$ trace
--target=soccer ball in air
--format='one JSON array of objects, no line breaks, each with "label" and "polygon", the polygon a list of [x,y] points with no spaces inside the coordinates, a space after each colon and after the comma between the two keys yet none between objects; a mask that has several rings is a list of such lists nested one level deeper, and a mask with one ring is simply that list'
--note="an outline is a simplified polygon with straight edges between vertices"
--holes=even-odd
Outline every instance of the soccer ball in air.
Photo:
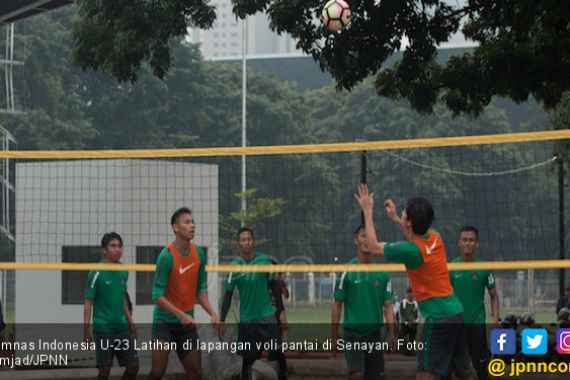
[{"label": "soccer ball in air", "polygon": [[323,21],[325,25],[330,31],[335,32],[339,31],[343,29],[349,24],[350,20],[351,12],[348,4],[343,0],[329,0],[324,6],[322,12]]}]

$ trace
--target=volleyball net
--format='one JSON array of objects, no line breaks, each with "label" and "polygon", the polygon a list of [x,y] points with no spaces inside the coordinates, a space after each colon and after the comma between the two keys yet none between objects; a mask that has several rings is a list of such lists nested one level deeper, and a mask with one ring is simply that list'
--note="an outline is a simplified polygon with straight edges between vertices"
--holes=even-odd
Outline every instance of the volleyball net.
[{"label": "volleyball net", "polygon": [[[3,270],[18,271],[12,285],[15,298],[62,305],[80,305],[83,301],[86,270],[103,268],[97,264],[101,259],[100,240],[104,233],[114,231],[124,237],[123,268],[132,271],[128,286],[135,305],[151,305],[152,272],[159,252],[173,237],[169,216],[182,205],[191,209],[197,224],[195,243],[204,249],[208,257],[208,271],[217,296],[222,293],[225,275],[240,268],[226,266],[237,256],[235,233],[243,223],[255,231],[256,249],[283,265],[262,269],[282,273],[291,288],[291,297],[287,302],[300,308],[316,304],[330,304],[334,286],[334,273],[352,269],[342,265],[355,256],[354,231],[361,222],[361,214],[353,196],[359,183],[366,181],[378,202],[389,197],[395,201],[400,211],[411,196],[423,196],[433,204],[436,218],[434,224],[444,238],[449,260],[458,256],[457,240],[462,225],[474,225],[480,232],[480,260],[504,264],[497,276],[515,293],[504,296],[515,308],[529,308],[529,299],[543,300],[545,310],[556,300],[566,261],[546,261],[560,259],[566,234],[560,228],[561,217],[569,211],[559,196],[565,192],[562,142],[570,137],[570,130],[482,136],[291,146],[146,150],[79,151],[3,151],[0,157],[14,176],[16,197],[10,199],[15,242],[3,238]],[[401,235],[380,210],[376,210],[375,219],[379,237],[386,241],[402,240]],[[402,266],[379,268],[391,271],[395,290],[400,298],[408,285]],[[246,157],[246,191],[242,192],[242,154]]]}]

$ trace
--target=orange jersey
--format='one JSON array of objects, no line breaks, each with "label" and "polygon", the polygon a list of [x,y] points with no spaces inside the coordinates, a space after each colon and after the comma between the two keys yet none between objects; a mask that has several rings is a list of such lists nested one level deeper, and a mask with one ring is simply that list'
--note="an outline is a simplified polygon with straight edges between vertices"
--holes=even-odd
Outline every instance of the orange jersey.
[{"label": "orange jersey", "polygon": [[190,243],[190,254],[186,256],[181,255],[176,249],[172,243],[168,243],[168,248],[171,253],[173,260],[173,265],[165,291],[164,295],[167,300],[180,310],[187,312],[194,309],[197,291],[198,274],[200,267],[200,258],[196,246]]},{"label": "orange jersey", "polygon": [[407,268],[407,271],[414,294],[418,302],[426,300],[435,297],[444,297],[452,295],[453,291],[448,270],[446,253],[442,238],[436,231],[429,230],[427,240],[422,237],[415,237],[413,241],[419,248],[422,254],[423,264],[415,270]]}]

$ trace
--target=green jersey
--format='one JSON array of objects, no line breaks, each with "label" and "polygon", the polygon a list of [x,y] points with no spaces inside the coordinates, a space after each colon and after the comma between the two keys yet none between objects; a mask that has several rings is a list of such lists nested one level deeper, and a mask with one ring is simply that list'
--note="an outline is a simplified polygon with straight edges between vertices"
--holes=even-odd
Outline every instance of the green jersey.
[{"label": "green jersey", "polygon": [[[155,300],[162,296],[165,296],[169,285],[174,286],[176,281],[185,281],[187,277],[181,280],[178,276],[170,278],[173,271],[175,259],[169,249],[165,247],[158,256],[157,261],[152,293],[152,299]],[[196,294],[188,294],[184,293],[176,295],[185,296],[182,298],[194,300],[197,295],[207,291],[207,275],[205,271],[205,267],[207,263],[206,257],[201,247],[195,246],[198,256],[199,266],[197,278],[192,275],[188,276],[192,280],[197,281],[196,286]],[[155,304],[153,315],[154,322],[158,321],[162,321],[170,323],[180,323],[179,319],[169,312]],[[182,310],[189,316],[194,317],[194,308],[190,310]],[[187,251],[180,256],[187,257],[191,254],[190,251]],[[191,267],[189,271],[181,271],[180,274],[190,275]],[[176,306],[178,299],[169,300]],[[178,273],[175,269],[174,273]],[[179,302],[184,304],[184,301]]]},{"label": "green jersey", "polygon": [[[256,320],[269,317],[275,313],[271,300],[268,282],[275,277],[273,273],[249,272],[233,272],[229,274],[226,286],[226,291],[233,292],[237,284],[240,297],[240,322],[244,322]],[[272,265],[272,261],[265,255],[256,251],[252,260],[246,261],[240,256],[233,260],[232,265]]]},{"label": "green jersey", "polygon": [[124,310],[124,304],[126,297],[126,285],[128,278],[128,272],[124,271],[90,271],[87,280],[85,297],[93,301],[93,332],[104,333],[113,333],[122,331],[127,329],[127,322]]},{"label": "green jersey", "polygon": [[[379,331],[383,323],[383,309],[385,301],[396,301],[392,291],[389,273],[379,272],[343,272],[337,279],[334,296],[335,300],[344,303],[345,308],[344,315],[343,328],[362,336],[370,335]],[[358,259],[356,257],[347,264],[352,265],[359,265]]]},{"label": "green jersey", "polygon": [[[468,271],[451,271],[450,276],[454,291],[459,300],[462,304],[464,308],[465,324],[484,324],[486,321],[484,301],[485,295],[485,289],[495,289],[495,281],[493,272],[489,270],[472,270]],[[463,262],[460,257],[452,261],[455,262]],[[474,261],[481,262],[477,257]]]}]

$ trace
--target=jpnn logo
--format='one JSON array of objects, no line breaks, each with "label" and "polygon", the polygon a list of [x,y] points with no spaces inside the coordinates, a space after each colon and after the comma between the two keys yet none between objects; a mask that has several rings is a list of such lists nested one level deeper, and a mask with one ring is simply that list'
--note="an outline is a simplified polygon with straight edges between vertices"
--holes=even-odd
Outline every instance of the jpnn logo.
[{"label": "jpnn logo", "polygon": [[516,350],[516,334],[515,330],[509,329],[493,329],[491,332],[491,341],[490,339],[491,347],[491,353],[498,355],[511,355],[515,354]]},{"label": "jpnn logo", "polygon": [[530,355],[545,355],[548,350],[548,333],[546,329],[536,329],[530,328],[528,329],[523,329],[522,334],[522,350],[523,354]]}]

